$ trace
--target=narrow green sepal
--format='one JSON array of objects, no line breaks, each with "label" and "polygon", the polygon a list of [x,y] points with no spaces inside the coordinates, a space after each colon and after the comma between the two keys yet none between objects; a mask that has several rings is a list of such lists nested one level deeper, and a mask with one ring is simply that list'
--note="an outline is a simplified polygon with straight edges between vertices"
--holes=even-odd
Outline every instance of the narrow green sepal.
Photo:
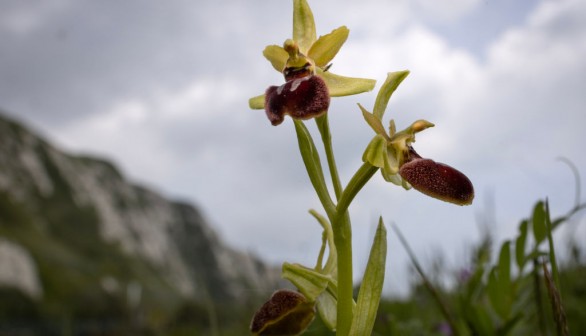
[{"label": "narrow green sepal", "polygon": [[285,262],[282,267],[282,278],[289,280],[310,302],[315,302],[320,294],[325,291],[329,282],[333,280],[328,276],[315,271],[315,270],[308,268],[298,264],[292,264]]},{"label": "narrow green sepal", "polygon": [[345,42],[349,34],[348,28],[344,26],[341,26],[330,33],[319,37],[315,43],[311,47],[308,52],[308,56],[313,59],[316,65],[323,68],[333,59]]},{"label": "narrow green sepal", "polygon": [[337,321],[337,300],[333,292],[328,289],[323,292],[318,296],[317,303],[317,310],[319,314],[321,319],[324,323],[328,329],[332,330],[332,331],[336,329]]},{"label": "narrow green sepal", "polygon": [[298,44],[300,51],[305,54],[316,40],[316,29],[313,14],[308,4],[305,0],[294,0],[293,9],[293,38]]},{"label": "narrow green sepal", "polygon": [[406,71],[400,71],[388,73],[387,77],[385,81],[381,87],[377,95],[374,106],[373,113],[377,118],[382,119],[384,113],[388,104],[389,99],[394,92],[402,81],[409,75],[409,71],[405,70]]},{"label": "narrow green sepal", "polygon": [[289,56],[287,52],[283,47],[276,45],[268,45],[263,51],[263,56],[270,62],[274,69],[280,72],[283,72],[286,63]]},{"label": "narrow green sepal", "polygon": [[371,335],[375,321],[382,291],[384,281],[387,249],[387,233],[381,216],[377,229],[371,250],[368,262],[360,289],[349,335]]},{"label": "narrow green sepal", "polygon": [[265,101],[265,96],[263,93],[262,95],[256,96],[249,99],[249,107],[252,109],[264,109]]},{"label": "narrow green sepal", "polygon": [[385,132],[385,129],[380,119],[375,117],[372,113],[368,112],[362,105],[358,103],[359,108],[360,108],[364,118],[371,128],[379,135],[383,136],[385,139],[390,140]]},{"label": "narrow green sepal", "polygon": [[359,78],[355,78],[336,75],[328,71],[324,72],[318,68],[317,71],[318,75],[324,79],[329,90],[330,96],[335,97],[345,96],[357,94],[370,91],[374,88],[376,81],[372,79]]}]

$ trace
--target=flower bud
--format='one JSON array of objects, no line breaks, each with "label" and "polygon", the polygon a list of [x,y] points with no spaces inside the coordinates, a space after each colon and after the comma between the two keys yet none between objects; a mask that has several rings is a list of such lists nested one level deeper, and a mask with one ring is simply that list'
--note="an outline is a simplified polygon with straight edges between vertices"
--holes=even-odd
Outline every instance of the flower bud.
[{"label": "flower bud", "polygon": [[403,179],[410,183],[415,189],[427,195],[441,200],[459,205],[468,205],[472,203],[474,196],[474,190],[471,181],[461,172],[447,165],[419,157],[414,151],[410,151],[413,154],[411,159],[400,167],[399,173]]},{"label": "flower bud", "polygon": [[268,118],[273,126],[281,124],[284,119],[284,115],[289,115],[293,118],[298,119],[307,119],[319,116],[326,112],[329,107],[330,99],[328,89],[324,81],[319,76],[313,75],[293,79],[278,87],[273,85],[267,89],[265,95],[265,111]]},{"label": "flower bud", "polygon": [[315,315],[314,304],[307,301],[307,299],[300,293],[289,290],[282,290],[275,291],[268,301],[264,303],[261,307],[255,314],[251,323],[250,330],[255,335],[297,335],[303,332],[313,320]]}]

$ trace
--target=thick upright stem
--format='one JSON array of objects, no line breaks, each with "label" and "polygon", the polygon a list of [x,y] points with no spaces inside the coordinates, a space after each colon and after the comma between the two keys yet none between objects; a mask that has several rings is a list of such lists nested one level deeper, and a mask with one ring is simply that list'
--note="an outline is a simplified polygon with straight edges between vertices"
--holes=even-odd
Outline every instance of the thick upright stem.
[{"label": "thick upright stem", "polygon": [[350,181],[346,189],[342,190],[334,159],[328,122],[325,117],[317,121],[328,158],[328,163],[338,202],[337,206],[332,202],[326,186],[319,157],[311,136],[302,121],[294,120],[295,127],[299,143],[299,148],[311,182],[327,214],[332,226],[337,257],[338,288],[337,299],[337,335],[348,336],[353,318],[353,277],[352,254],[352,233],[348,207],[356,195],[378,169],[367,163],[363,164]]},{"label": "thick upright stem", "polygon": [[353,276],[352,253],[352,233],[349,215],[346,210],[343,214],[337,213],[334,226],[333,224],[334,241],[336,246],[337,260],[338,283],[337,304],[337,330],[336,334],[339,336],[348,336],[353,318]]},{"label": "thick upright stem", "polygon": [[351,180],[340,196],[332,226],[334,234],[334,239],[337,251],[338,271],[337,326],[337,335],[348,336],[353,318],[353,291],[352,246],[352,236],[350,219],[348,209],[351,202],[357,194],[378,169],[378,168],[365,163],[356,173]]},{"label": "thick upright stem", "polygon": [[[353,317],[353,274],[352,251],[352,234],[350,218],[348,212],[345,210],[341,212],[336,211],[331,219],[334,238],[334,243],[336,247],[338,281],[337,300],[337,335],[348,335]],[[326,155],[332,182],[337,200],[339,200],[342,194],[342,187],[336,165],[334,156],[328,119],[327,113],[316,119],[316,123],[320,132]]]}]

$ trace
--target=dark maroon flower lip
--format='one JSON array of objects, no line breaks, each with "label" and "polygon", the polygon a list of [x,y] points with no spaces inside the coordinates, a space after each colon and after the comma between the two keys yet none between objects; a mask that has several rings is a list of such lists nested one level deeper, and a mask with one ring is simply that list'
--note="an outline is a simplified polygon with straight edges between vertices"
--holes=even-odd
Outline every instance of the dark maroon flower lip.
[{"label": "dark maroon flower lip", "polygon": [[436,162],[430,159],[421,158],[415,151],[410,148],[410,159],[400,167],[399,174],[417,190],[429,196],[448,202],[459,205],[471,205],[474,198],[474,189],[472,184],[468,177],[461,172],[450,166],[445,164]]},{"label": "dark maroon flower lip", "polygon": [[282,289],[275,292],[268,301],[264,303],[261,307],[255,314],[251,323],[250,330],[255,335],[297,335],[304,331],[313,320],[315,314],[314,303],[308,302],[306,298],[300,293],[289,290]]},{"label": "dark maroon flower lip", "polygon": [[320,116],[328,110],[330,102],[330,98],[328,89],[323,79],[316,75],[311,75],[293,79],[278,87],[273,85],[267,89],[265,95],[265,111],[268,118],[272,125],[276,126],[282,123],[285,115],[289,115],[295,119],[308,119]]}]

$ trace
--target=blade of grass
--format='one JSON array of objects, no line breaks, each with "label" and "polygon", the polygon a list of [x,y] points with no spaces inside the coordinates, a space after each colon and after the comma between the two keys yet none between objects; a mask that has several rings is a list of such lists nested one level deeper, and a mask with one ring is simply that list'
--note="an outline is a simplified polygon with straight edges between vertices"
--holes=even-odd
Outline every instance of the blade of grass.
[{"label": "blade of grass", "polygon": [[566,317],[561,300],[561,295],[557,288],[545,263],[542,264],[544,275],[544,279],[552,307],[552,309],[554,316],[554,320],[556,324],[556,330],[558,336],[569,336],[569,331]]},{"label": "blade of grass", "polygon": [[391,226],[397,235],[401,243],[405,249],[409,256],[412,263],[421,277],[423,281],[425,286],[432,295],[432,296],[444,317],[445,317],[452,330],[454,336],[459,336],[460,334],[459,329],[454,319],[450,313],[447,306],[445,302],[442,298],[439,293],[429,280],[418,261],[414,253],[410,247],[408,243],[397,226],[391,223]]},{"label": "blade of grass", "polygon": [[[532,271],[534,282],[534,295],[536,307],[537,318],[539,327],[539,331],[538,335],[547,335],[545,312],[543,305],[541,294],[541,284],[539,272],[539,262],[537,258],[534,258],[533,261],[533,273]],[[537,249],[537,245],[533,248]]]},{"label": "blade of grass", "polygon": [[545,223],[547,234],[548,241],[549,245],[549,256],[552,269],[554,283],[560,293],[561,293],[561,289],[558,269],[556,257],[552,235],[552,226],[550,216],[548,200],[546,198],[545,205]]}]

